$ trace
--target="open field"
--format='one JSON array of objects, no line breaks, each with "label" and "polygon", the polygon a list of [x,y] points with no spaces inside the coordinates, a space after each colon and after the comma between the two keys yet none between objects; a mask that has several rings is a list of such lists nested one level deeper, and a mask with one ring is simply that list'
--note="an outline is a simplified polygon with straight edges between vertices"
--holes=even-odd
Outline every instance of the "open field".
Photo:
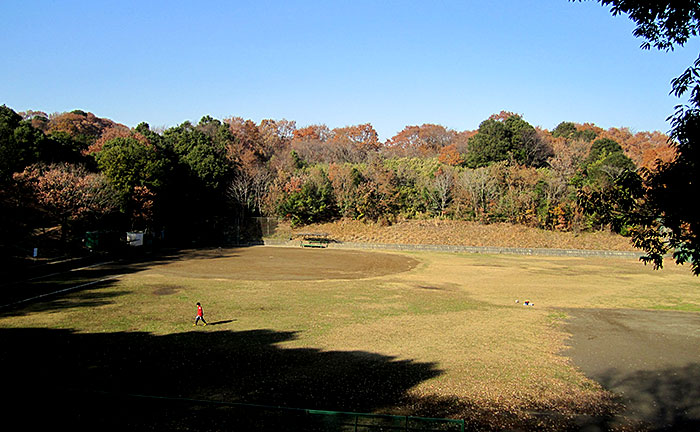
[{"label": "open field", "polygon": [[[581,347],[567,320],[589,310],[657,310],[672,315],[696,342],[700,336],[700,291],[697,279],[685,268],[671,267],[657,273],[633,259],[607,258],[537,257],[470,254],[369,252],[348,250],[255,247],[185,252],[138,265],[118,263],[88,268],[71,275],[59,275],[19,285],[28,292],[70,286],[72,280],[86,281],[116,277],[83,289],[1,311],[0,327],[3,343],[0,358],[10,374],[5,386],[17,392],[18,409],[47,414],[29,420],[62,420],[73,426],[94,422],[133,429],[206,430],[231,430],[222,414],[207,413],[205,423],[191,424],[190,419],[202,417],[170,407],[162,411],[139,411],[135,404],[118,400],[118,395],[132,394],[187,398],[318,409],[464,418],[470,430],[513,428],[525,430],[577,429],[583,426],[636,427],[615,414],[624,413],[617,398],[587,376],[567,354]],[[697,343],[684,349],[690,360],[672,366],[696,373],[700,356]],[[202,302],[209,327],[192,327],[196,301]],[[522,307],[523,300],[533,301],[535,307]],[[157,414],[168,411],[168,420]]]}]

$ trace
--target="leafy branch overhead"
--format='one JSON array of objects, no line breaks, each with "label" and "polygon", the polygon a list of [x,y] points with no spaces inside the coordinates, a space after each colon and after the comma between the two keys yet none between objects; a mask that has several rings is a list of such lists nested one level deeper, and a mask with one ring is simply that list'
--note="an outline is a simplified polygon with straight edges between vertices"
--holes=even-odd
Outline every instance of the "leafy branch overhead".
[{"label": "leafy branch overhead", "polygon": [[[670,93],[680,98],[687,96],[687,103],[678,104],[675,113],[668,118],[672,126],[669,142],[675,151],[675,157],[669,161],[659,160],[653,168],[643,171],[643,192],[621,204],[620,208],[634,226],[634,244],[647,252],[644,261],[653,263],[656,268],[662,267],[664,256],[671,251],[677,264],[690,263],[694,273],[700,276],[700,221],[697,211],[686,201],[690,198],[700,196],[700,178],[697,170],[700,159],[700,77],[700,57],[680,75],[672,80]],[[665,2],[645,0],[598,0],[602,5],[610,6],[612,15],[626,14],[636,25],[634,35],[643,39],[642,49],[654,48],[669,51],[678,46],[683,46],[700,32],[700,5],[697,1],[683,0]],[[601,200],[594,193],[581,198],[589,204]],[[625,190],[623,178],[614,184],[619,193]],[[600,214],[606,206],[589,210]],[[606,219],[615,219],[611,207]]]}]

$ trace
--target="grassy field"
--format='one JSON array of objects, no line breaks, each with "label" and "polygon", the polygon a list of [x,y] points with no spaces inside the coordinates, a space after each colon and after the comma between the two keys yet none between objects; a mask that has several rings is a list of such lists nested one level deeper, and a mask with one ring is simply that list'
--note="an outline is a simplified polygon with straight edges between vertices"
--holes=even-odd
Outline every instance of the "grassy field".
[{"label": "grassy field", "polygon": [[[53,404],[67,390],[80,399],[91,392],[150,395],[344,411],[374,412],[464,419],[472,430],[511,428],[534,430],[574,427],[581,418],[602,418],[616,411],[615,399],[577,370],[563,352],[568,337],[562,325],[567,308],[621,308],[677,310],[695,314],[700,311],[698,280],[685,268],[672,267],[656,272],[632,259],[608,258],[537,257],[470,254],[365,252],[344,250],[255,247],[183,253],[143,264],[112,264],[19,285],[29,293],[38,289],[115,276],[120,276],[70,293],[7,309],[0,314],[0,330],[4,343],[0,358],[7,369],[15,371],[16,386],[42,389],[42,404]],[[192,327],[197,300],[203,304],[208,327]],[[57,405],[80,419],[92,418],[76,405]],[[186,419],[179,423],[171,414],[167,429],[188,430]],[[226,423],[208,415],[209,430],[218,430]],[[99,418],[124,418],[103,407]],[[521,306],[526,299],[536,306]]]}]

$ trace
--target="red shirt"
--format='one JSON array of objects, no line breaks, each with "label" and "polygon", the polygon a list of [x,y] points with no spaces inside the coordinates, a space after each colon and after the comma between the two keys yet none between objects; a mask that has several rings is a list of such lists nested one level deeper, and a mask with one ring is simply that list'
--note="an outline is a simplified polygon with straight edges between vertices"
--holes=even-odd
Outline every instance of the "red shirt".
[{"label": "red shirt", "polygon": [[197,308],[197,316],[203,316],[203,311],[201,305],[198,305]]}]

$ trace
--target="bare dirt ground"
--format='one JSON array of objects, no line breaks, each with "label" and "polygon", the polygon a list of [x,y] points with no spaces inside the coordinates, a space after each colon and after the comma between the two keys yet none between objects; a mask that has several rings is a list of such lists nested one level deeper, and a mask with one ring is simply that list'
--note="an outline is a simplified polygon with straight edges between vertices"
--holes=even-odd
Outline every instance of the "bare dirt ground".
[{"label": "bare dirt ground", "polygon": [[[700,315],[686,312],[607,309],[568,309],[567,313],[571,318],[566,328],[572,335],[569,342],[570,348],[566,353],[587,376],[620,396],[626,408],[621,415],[651,430],[700,431],[700,334]],[[612,421],[622,423],[621,417]]]},{"label": "bare dirt ground", "polygon": [[212,249],[204,251],[193,251],[183,254],[182,259],[168,263],[158,268],[160,272],[191,277],[220,278],[224,279],[232,277],[243,280],[323,280],[367,278],[403,272],[413,268],[419,263],[414,258],[388,253],[370,253],[362,251],[319,249],[253,247],[241,249]]}]

